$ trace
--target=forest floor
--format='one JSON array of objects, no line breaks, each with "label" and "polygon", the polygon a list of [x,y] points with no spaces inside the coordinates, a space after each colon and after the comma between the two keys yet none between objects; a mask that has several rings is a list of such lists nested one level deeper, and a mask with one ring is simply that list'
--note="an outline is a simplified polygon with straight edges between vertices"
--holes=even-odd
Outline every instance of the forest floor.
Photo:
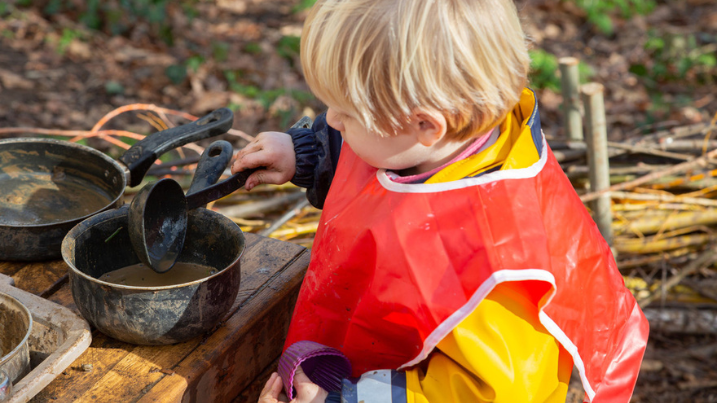
[{"label": "forest floor", "polygon": [[[120,106],[137,103],[159,105],[200,116],[216,108],[227,106],[236,111],[234,128],[253,136],[261,131],[285,129],[301,115],[314,116],[324,110],[320,102],[312,97],[302,77],[298,57],[298,38],[306,13],[300,0],[228,0],[167,2],[159,23],[141,15],[112,19],[111,6],[119,10],[119,1],[106,2],[104,13],[89,14],[80,0],[9,1],[0,5],[0,128],[15,127],[74,130],[88,130],[107,113]],[[713,0],[658,1],[649,13],[623,18],[615,14],[607,27],[588,22],[589,13],[571,1],[549,0],[517,1],[536,59],[532,86],[538,91],[543,128],[547,136],[560,139],[564,135],[560,120],[560,97],[556,58],[570,56],[581,59],[586,80],[604,84],[609,138],[616,141],[632,138],[659,128],[671,128],[710,121],[717,111],[716,59],[717,47],[717,3]],[[632,402],[717,402],[717,335],[681,335],[653,332]],[[153,128],[130,113],[112,120],[107,126],[148,134]],[[89,139],[89,144],[116,156],[123,151],[98,139]],[[247,141],[228,135],[238,148]]]}]

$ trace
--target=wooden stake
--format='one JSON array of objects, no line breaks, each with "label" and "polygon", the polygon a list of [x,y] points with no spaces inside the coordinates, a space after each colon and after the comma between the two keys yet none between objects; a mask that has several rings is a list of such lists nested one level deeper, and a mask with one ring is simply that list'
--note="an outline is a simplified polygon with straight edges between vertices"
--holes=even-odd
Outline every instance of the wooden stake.
[{"label": "wooden stake", "polygon": [[567,133],[567,137],[572,141],[583,141],[583,133],[582,118],[580,108],[579,85],[578,59],[571,57],[559,58],[559,66],[561,73],[561,88],[563,99],[562,111],[563,115],[563,126]]},{"label": "wooden stake", "polygon": [[[581,88],[582,101],[585,107],[587,135],[588,159],[590,170],[589,175],[591,187],[591,192],[597,192],[610,188],[609,164],[608,155],[606,122],[603,95],[604,87],[598,83],[588,83]],[[610,195],[606,193],[597,198],[592,204],[592,208],[595,214],[594,218],[602,235],[611,247],[613,238],[612,225],[612,213],[610,208],[611,202]]]}]

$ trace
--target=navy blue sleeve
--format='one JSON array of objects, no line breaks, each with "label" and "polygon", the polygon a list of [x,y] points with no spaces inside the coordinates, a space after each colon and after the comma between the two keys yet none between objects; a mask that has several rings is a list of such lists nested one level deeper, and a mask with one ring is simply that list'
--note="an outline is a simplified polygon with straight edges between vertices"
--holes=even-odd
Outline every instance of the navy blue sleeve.
[{"label": "navy blue sleeve", "polygon": [[307,189],[307,198],[312,205],[318,208],[322,208],[334,175],[338,161],[342,142],[340,132],[327,125],[325,112],[314,120],[311,128],[301,129],[293,129],[288,133],[292,136],[296,157],[296,172],[291,181],[296,185]]}]

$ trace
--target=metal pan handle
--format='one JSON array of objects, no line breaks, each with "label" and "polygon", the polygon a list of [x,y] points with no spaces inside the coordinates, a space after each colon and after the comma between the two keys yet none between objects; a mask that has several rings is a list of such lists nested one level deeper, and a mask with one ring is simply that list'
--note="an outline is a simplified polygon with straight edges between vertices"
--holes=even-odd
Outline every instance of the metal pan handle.
[{"label": "metal pan handle", "polygon": [[[188,210],[191,210],[227,195],[244,186],[246,181],[250,175],[259,170],[264,168],[259,167],[237,172],[229,178],[221,182],[187,194],[186,198]],[[294,130],[298,129],[311,127],[312,121],[309,117],[304,116],[291,127],[287,132],[290,133]]]},{"label": "metal pan handle", "polygon": [[129,186],[133,187],[139,185],[146,173],[159,156],[170,150],[196,141],[226,133],[231,127],[233,123],[233,112],[227,108],[220,108],[193,122],[158,132],[148,136],[136,143],[118,159],[129,169]]},{"label": "metal pan handle", "polygon": [[222,140],[217,140],[207,147],[201,156],[199,161],[189,188],[186,194],[191,194],[210,186],[216,183],[224,172],[233,155],[233,147],[228,141]]}]

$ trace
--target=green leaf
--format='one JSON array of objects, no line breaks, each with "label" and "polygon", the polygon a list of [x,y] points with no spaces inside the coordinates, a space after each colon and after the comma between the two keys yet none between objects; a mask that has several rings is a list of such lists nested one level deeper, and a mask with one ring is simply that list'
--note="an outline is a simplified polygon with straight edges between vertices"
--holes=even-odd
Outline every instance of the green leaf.
[{"label": "green leaf", "polygon": [[294,57],[299,55],[300,47],[300,37],[296,36],[284,36],[278,41],[277,45],[276,50],[279,55],[285,58],[290,60]]},{"label": "green leaf", "polygon": [[611,35],[614,29],[612,21],[609,15],[602,13],[594,13],[588,16],[588,20],[596,26],[598,30],[607,35]]},{"label": "green leaf", "polygon": [[585,63],[581,60],[578,65],[578,69],[579,81],[581,83],[587,83],[592,77],[595,73],[593,68],[589,65]]},{"label": "green leaf", "polygon": [[244,50],[246,53],[255,54],[259,54],[263,51],[262,50],[260,45],[254,42],[249,42],[244,46]]},{"label": "green leaf", "polygon": [[50,0],[43,10],[44,13],[48,15],[52,15],[56,14],[61,11],[62,7],[62,0]]},{"label": "green leaf", "polygon": [[114,80],[110,80],[105,83],[105,91],[110,95],[116,95],[124,93],[125,89],[120,82]]},{"label": "green leaf", "polygon": [[196,55],[191,57],[185,62],[186,67],[188,68],[194,72],[197,72],[200,66],[204,63],[205,59],[200,55]]},{"label": "green leaf", "polygon": [[686,76],[688,71],[693,67],[693,63],[692,60],[686,57],[682,57],[678,62],[677,66],[678,70],[678,74],[680,78],[684,78]]},{"label": "green leaf", "polygon": [[315,4],[317,0],[300,0],[298,4],[293,7],[292,12],[297,13],[310,8]]},{"label": "green leaf", "polygon": [[182,83],[186,79],[187,75],[187,71],[185,66],[181,65],[175,65],[177,64],[168,66],[165,70],[165,75],[169,78],[171,82],[177,85]]},{"label": "green leaf", "polygon": [[665,48],[665,42],[663,38],[659,37],[651,37],[645,42],[644,49],[648,50],[652,50],[659,51]]},{"label": "green leaf", "polygon": [[221,62],[225,61],[228,57],[229,49],[229,44],[222,42],[217,41],[212,43],[212,53],[213,57],[217,62]]},{"label": "green leaf", "polygon": [[649,72],[646,66],[642,64],[635,64],[630,66],[629,71],[632,73],[641,77],[647,77]]},{"label": "green leaf", "polygon": [[713,54],[701,54],[697,59],[697,63],[703,66],[710,67],[715,67],[717,64],[717,57]]}]

